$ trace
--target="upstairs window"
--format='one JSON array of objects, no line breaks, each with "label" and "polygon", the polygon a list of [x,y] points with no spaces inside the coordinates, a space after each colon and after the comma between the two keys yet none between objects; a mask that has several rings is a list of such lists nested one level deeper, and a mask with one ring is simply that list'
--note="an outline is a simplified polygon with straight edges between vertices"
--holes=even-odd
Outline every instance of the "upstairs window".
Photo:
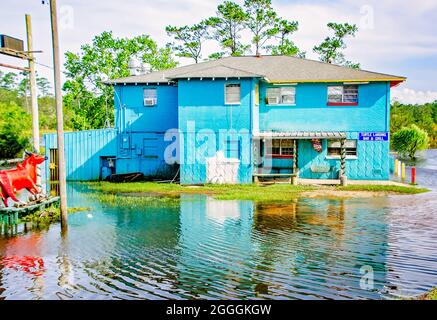
[{"label": "upstairs window", "polygon": [[284,157],[288,158],[292,157],[293,153],[293,140],[289,139],[273,139],[272,142],[272,149],[271,156],[274,157]]},{"label": "upstairs window", "polygon": [[328,105],[358,105],[358,85],[346,85],[344,86],[328,86]]},{"label": "upstairs window", "polygon": [[295,87],[282,87],[280,88],[268,88],[267,91],[267,104],[270,105],[295,105],[295,101],[296,89]]},{"label": "upstairs window", "polygon": [[157,89],[153,89],[147,88],[148,89],[144,89],[143,94],[144,102],[144,106],[147,107],[153,107],[157,105]]},{"label": "upstairs window", "polygon": [[[329,157],[336,158],[340,159],[341,155],[341,142],[337,140],[328,140],[328,145],[327,156]],[[346,140],[345,143],[346,158],[356,158],[357,156],[357,140]]]},{"label": "upstairs window", "polygon": [[225,104],[240,104],[241,98],[241,91],[240,84],[226,84],[225,87]]}]

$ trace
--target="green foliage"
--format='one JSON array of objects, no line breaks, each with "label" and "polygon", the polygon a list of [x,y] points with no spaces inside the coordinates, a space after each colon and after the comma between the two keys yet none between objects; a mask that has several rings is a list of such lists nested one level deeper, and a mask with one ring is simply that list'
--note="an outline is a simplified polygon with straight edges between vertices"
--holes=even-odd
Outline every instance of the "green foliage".
[{"label": "green foliage", "polygon": [[305,52],[301,52],[297,46],[288,37],[298,30],[298,25],[299,25],[297,21],[290,21],[283,19],[277,19],[275,27],[277,31],[276,36],[279,42],[277,45],[271,45],[266,47],[271,51],[272,55],[283,55],[294,56],[305,57]]},{"label": "green foliage", "polygon": [[334,36],[325,38],[325,40],[319,45],[314,47],[313,50],[316,53],[320,55],[320,60],[324,62],[329,63],[346,66],[357,69],[361,66],[360,65],[346,60],[344,54],[340,51],[346,49],[346,44],[344,40],[347,36],[354,37],[359,28],[354,24],[352,25],[348,23],[341,24],[335,23],[328,23],[327,27],[334,32]]},{"label": "green foliage", "polygon": [[[20,106],[27,114],[31,114],[31,102],[28,76],[25,72],[20,74],[8,75],[7,78],[14,78],[15,80],[13,84],[0,88],[0,103],[10,104],[13,103]],[[49,81],[45,78],[37,76],[38,100],[40,127],[43,131],[51,131],[56,129],[56,120],[55,103],[53,95],[51,93],[51,87]],[[68,110],[64,110],[64,116],[65,128],[68,130],[71,126],[71,111],[67,109]],[[9,82],[5,79],[5,75],[0,72],[0,83]],[[27,127],[27,123],[24,123],[22,129],[30,131],[32,127]]]},{"label": "green foliage", "polygon": [[17,76],[15,73],[11,72],[9,72],[5,74],[1,71],[0,72],[0,88],[9,90],[13,90],[16,88]]},{"label": "green foliage", "polygon": [[245,24],[248,20],[248,16],[240,5],[230,1],[225,1],[224,3],[219,5],[217,9],[216,16],[207,19],[206,23],[212,30],[212,34],[209,38],[217,41],[225,52],[216,53],[210,56],[210,59],[216,59],[217,57],[221,57],[225,54],[228,54],[232,56],[240,56],[245,54],[250,47],[250,45],[246,45],[241,42],[241,31],[245,29]]},{"label": "green foliage", "polygon": [[429,139],[426,131],[413,124],[408,127],[405,127],[393,134],[392,142],[394,149],[402,155],[408,155],[411,159],[415,160],[415,153],[419,150],[423,150],[428,147]]},{"label": "green foliage", "polygon": [[394,102],[391,107],[391,133],[393,134],[403,128],[414,124],[426,131],[430,139],[430,147],[433,148],[437,147],[437,101],[421,105],[405,105],[398,102]]},{"label": "green foliage", "polygon": [[63,88],[66,93],[64,100],[65,107],[73,112],[71,121],[74,129],[92,129],[104,127],[106,119],[113,120],[113,88],[104,84],[104,80],[129,76],[128,64],[131,57],[136,57],[142,62],[150,64],[153,71],[171,68],[177,65],[171,54],[171,47],[159,48],[156,42],[147,35],[142,35],[131,38],[115,38],[111,32],[104,32],[94,38],[91,44],[82,45],[80,53],[67,52],[65,66],[67,79]]},{"label": "green foliage", "polygon": [[184,27],[168,26],[166,27],[166,31],[168,35],[174,38],[177,43],[170,44],[170,47],[177,52],[177,56],[181,57],[185,57],[194,59],[195,63],[198,63],[201,58],[202,46],[203,43],[206,39],[208,30],[208,26],[205,20],[199,23],[192,26],[182,26]]},{"label": "green foliage", "polygon": [[31,118],[20,106],[13,102],[7,104],[0,102],[0,159],[9,159],[17,157],[25,148],[29,146],[30,131],[25,129],[31,127]]},{"label": "green foliage", "polygon": [[265,44],[269,40],[275,36],[279,31],[277,27],[277,14],[272,7],[271,0],[245,0],[244,5],[246,12],[247,18],[245,22],[246,27],[250,30],[253,35],[252,42],[255,47],[255,55],[261,55],[260,50]]}]

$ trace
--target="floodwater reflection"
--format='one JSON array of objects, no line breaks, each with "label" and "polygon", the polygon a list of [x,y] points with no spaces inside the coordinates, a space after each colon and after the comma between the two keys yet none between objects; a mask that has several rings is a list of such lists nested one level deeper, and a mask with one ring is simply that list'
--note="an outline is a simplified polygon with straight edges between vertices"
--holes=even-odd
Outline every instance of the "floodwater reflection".
[{"label": "floodwater reflection", "polygon": [[[181,196],[178,201],[150,203],[139,208],[100,203],[97,197],[92,197],[84,184],[71,184],[68,188],[71,206],[87,207],[91,210],[70,215],[68,236],[61,236],[59,225],[52,225],[49,230],[24,233],[14,238],[0,237],[0,299],[169,299],[380,299],[395,294],[411,295],[420,293],[437,284],[437,231],[431,227],[437,223],[433,209],[436,205],[435,194],[431,193],[419,196],[389,197],[350,200],[296,199],[286,204],[257,204],[251,201],[220,201],[204,195]],[[32,259],[42,259],[32,265]],[[30,260],[19,260],[25,256]]]}]

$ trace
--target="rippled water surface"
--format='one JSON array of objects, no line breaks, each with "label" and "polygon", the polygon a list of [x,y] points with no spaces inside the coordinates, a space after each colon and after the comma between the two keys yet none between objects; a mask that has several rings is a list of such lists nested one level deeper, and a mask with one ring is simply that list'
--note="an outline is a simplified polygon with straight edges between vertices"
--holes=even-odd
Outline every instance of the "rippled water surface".
[{"label": "rippled water surface", "polygon": [[[70,184],[70,206],[89,207],[89,211],[70,215],[68,236],[62,237],[57,223],[45,231],[24,233],[12,238],[0,237],[0,299],[222,299],[226,298],[265,299],[376,299],[390,298],[394,295],[410,296],[422,293],[437,285],[437,192],[411,196],[396,196],[349,200],[300,199],[285,205],[258,205],[250,201],[218,201],[206,196],[183,196],[180,201],[152,202],[140,208],[132,209],[123,206],[103,205],[80,184]],[[436,176],[437,168],[426,168],[427,185],[432,186]]]}]

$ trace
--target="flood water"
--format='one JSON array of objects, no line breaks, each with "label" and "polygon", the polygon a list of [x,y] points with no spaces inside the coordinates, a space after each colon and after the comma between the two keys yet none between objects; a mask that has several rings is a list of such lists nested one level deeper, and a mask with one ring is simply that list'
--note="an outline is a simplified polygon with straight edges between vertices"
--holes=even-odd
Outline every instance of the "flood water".
[{"label": "flood water", "polygon": [[121,205],[103,204],[81,184],[69,184],[70,206],[91,208],[69,216],[69,233],[62,238],[59,224],[54,224],[46,231],[21,233],[14,237],[0,236],[0,299],[273,299],[382,299],[420,294],[437,285],[437,204],[435,151],[431,151],[429,160],[418,164],[418,180],[435,190],[426,194],[407,196],[395,196],[348,200],[302,199],[279,205],[262,205],[247,201],[221,201],[202,195],[182,196],[180,200],[166,202],[157,199],[139,207],[131,208]]}]

